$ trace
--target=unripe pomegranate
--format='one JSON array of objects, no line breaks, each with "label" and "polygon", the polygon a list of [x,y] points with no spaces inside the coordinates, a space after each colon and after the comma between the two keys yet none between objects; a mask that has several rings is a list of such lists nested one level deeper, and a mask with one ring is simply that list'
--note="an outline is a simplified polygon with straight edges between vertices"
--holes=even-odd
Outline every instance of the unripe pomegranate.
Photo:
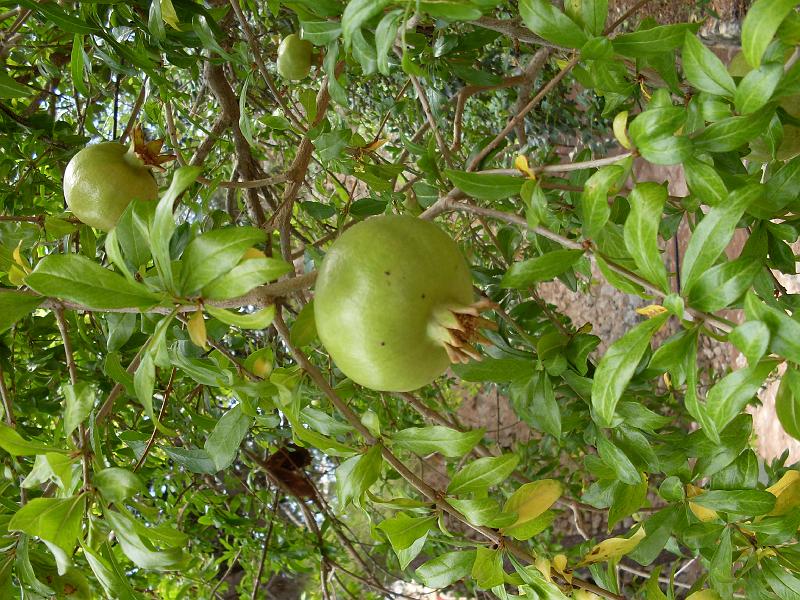
[{"label": "unripe pomegranate", "polygon": [[313,46],[309,41],[303,40],[296,34],[291,34],[283,39],[278,49],[277,68],[278,72],[284,79],[291,80],[300,80],[305,78],[309,74],[311,66],[311,58]]},{"label": "unripe pomegranate", "polygon": [[392,215],[371,218],[350,228],[331,246],[321,265],[316,285],[314,307],[317,330],[322,343],[341,371],[355,382],[372,389],[386,391],[410,391],[425,385],[445,372],[451,362],[466,362],[471,358],[480,360],[480,355],[473,345],[474,341],[490,342],[477,331],[479,327],[495,328],[495,324],[479,316],[480,311],[492,305],[486,300],[475,303],[469,269],[455,242],[434,224],[409,216]]}]

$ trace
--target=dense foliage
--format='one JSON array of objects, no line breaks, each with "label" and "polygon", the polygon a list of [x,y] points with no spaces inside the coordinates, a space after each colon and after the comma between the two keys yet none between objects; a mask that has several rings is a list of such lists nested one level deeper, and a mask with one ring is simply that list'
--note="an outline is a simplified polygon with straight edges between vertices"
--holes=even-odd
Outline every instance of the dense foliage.
[{"label": "dense foliage", "polygon": [[[539,598],[778,598],[800,598],[800,472],[779,461],[765,464],[753,450],[753,422],[746,409],[768,376],[783,373],[776,409],[784,430],[800,439],[800,327],[797,296],[780,287],[774,272],[794,274],[800,210],[798,0],[756,0],[743,23],[741,54],[728,69],[697,37],[698,24],[656,25],[631,11],[614,21],[604,0],[493,0],[184,0],[68,2],[0,1],[0,394],[3,422],[0,426],[0,595],[4,598],[266,598],[278,580],[313,597],[393,596],[396,581],[414,581],[462,595]],[[374,392],[345,380],[316,337],[312,299],[315,272],[332,240],[353,223],[383,213],[406,213],[434,221],[458,242],[497,327],[478,348],[484,359],[461,364],[419,391],[394,394]],[[138,122],[177,157],[159,174],[160,200],[132,202],[108,234],[83,224],[65,209],[62,175],[70,158],[91,141],[130,142]],[[599,339],[540,300],[537,284],[557,278],[575,290],[599,274],[619,290],[648,299],[642,320],[598,357]],[[491,390],[506,398],[530,434],[510,448],[500,446],[496,430],[463,428],[456,413],[462,398]],[[698,345],[726,342],[741,350],[747,366],[711,376],[698,366]],[[683,167],[690,194],[676,198],[664,184],[636,181],[633,160]],[[286,67],[290,82],[275,70],[279,43],[295,32],[314,47]],[[683,222],[692,230],[678,273],[666,270],[663,254]],[[723,252],[737,230],[749,236],[738,257]],[[669,320],[679,333],[658,336]]]}]

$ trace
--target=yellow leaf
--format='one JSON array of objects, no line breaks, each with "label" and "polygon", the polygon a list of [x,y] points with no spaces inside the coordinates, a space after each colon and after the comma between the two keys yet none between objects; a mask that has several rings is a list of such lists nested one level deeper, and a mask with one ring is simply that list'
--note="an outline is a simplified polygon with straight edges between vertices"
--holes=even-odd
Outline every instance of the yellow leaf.
[{"label": "yellow leaf", "polygon": [[[709,522],[718,518],[718,514],[715,510],[702,506],[690,501],[688,504],[690,511],[702,522]],[[704,490],[691,484],[686,484],[686,494],[687,498],[692,498],[701,494],[705,491]]]},{"label": "yellow leaf", "polygon": [[568,564],[566,555],[562,554],[558,554],[553,557],[552,562],[553,569],[562,576],[567,583],[571,585],[572,578],[573,576],[572,571],[567,568]]},{"label": "yellow leaf", "polygon": [[161,13],[164,22],[176,30],[180,30],[179,26],[179,21],[173,5],[172,0],[160,0]]},{"label": "yellow leaf", "polygon": [[766,489],[766,491],[771,493],[777,497],[779,497],[783,491],[800,479],[800,471],[790,470],[783,475],[779,481]]},{"label": "yellow leaf", "polygon": [[13,251],[12,254],[14,261],[21,269],[25,274],[31,273],[31,267],[27,260],[21,256],[21,249],[22,241],[20,241],[17,246]]},{"label": "yellow leaf", "polygon": [[582,589],[578,589],[574,591],[572,596],[573,600],[598,600],[600,597],[593,593],[587,590]]},{"label": "yellow leaf", "polygon": [[626,110],[616,115],[613,121],[613,131],[616,139],[625,149],[632,149],[632,144],[627,135],[626,128],[627,128],[628,114]]},{"label": "yellow leaf", "polygon": [[205,323],[202,309],[198,308],[188,320],[187,327],[190,338],[193,343],[206,350],[207,335]]},{"label": "yellow leaf", "polygon": [[520,171],[525,174],[531,179],[535,180],[536,176],[533,170],[529,166],[527,159],[524,155],[518,155],[514,161],[514,166]]},{"label": "yellow leaf", "polygon": [[242,257],[243,262],[245,260],[261,258],[267,258],[264,252],[255,248],[250,248],[245,251]]},{"label": "yellow leaf", "polygon": [[517,534],[523,534],[522,530],[524,526],[532,522],[548,510],[562,494],[562,486],[558,481],[550,479],[545,479],[525,484],[518,488],[505,504],[503,512],[517,513],[517,520],[510,526],[505,528],[504,532],[513,536]]},{"label": "yellow leaf", "polygon": [[632,537],[628,538],[617,537],[604,540],[592,548],[584,557],[580,564],[582,566],[593,563],[606,561],[610,559],[618,558],[632,551],[646,535],[645,531],[643,527],[639,527]]},{"label": "yellow leaf", "polygon": [[363,147],[365,151],[374,151],[378,149],[387,143],[389,139],[380,138],[367,145]]},{"label": "yellow leaf", "polygon": [[635,309],[637,313],[644,316],[648,318],[652,318],[668,312],[666,308],[660,305],[650,305],[643,307]]},{"label": "yellow leaf", "polygon": [[535,560],[534,565],[542,574],[548,582],[552,582],[551,573],[551,567],[550,562],[547,558],[541,557],[537,557]]},{"label": "yellow leaf", "polygon": [[11,283],[18,287],[23,286],[25,277],[25,273],[21,268],[16,265],[12,264],[9,269],[8,274],[8,278]]},{"label": "yellow leaf", "polygon": [[785,515],[797,508],[800,504],[800,480],[796,480],[777,495],[777,499],[773,510],[767,516],[776,516]]},{"label": "yellow leaf", "polygon": [[686,597],[686,600],[721,600],[721,598],[717,592],[713,590],[709,589],[705,589],[696,592]]}]

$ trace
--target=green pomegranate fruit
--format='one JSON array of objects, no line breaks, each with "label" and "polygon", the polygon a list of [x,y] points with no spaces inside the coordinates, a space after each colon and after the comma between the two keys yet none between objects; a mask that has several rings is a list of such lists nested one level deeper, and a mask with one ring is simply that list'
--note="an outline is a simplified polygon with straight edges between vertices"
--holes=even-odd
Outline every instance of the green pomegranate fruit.
[{"label": "green pomegranate fruit", "polygon": [[277,68],[278,72],[284,79],[291,80],[302,80],[309,74],[311,66],[312,44],[306,40],[302,40],[297,34],[291,34],[283,39],[278,49]]},{"label": "green pomegranate fruit", "polygon": [[467,362],[470,358],[481,359],[473,345],[474,341],[490,342],[477,331],[482,327],[494,328],[495,324],[479,316],[480,311],[492,305],[486,300],[473,304],[473,291],[469,269],[455,242],[434,224],[409,216],[392,215],[371,218],[350,228],[331,246],[322,263],[315,288],[314,310],[317,330],[321,341],[340,370],[355,382],[372,389],[383,391],[410,391],[426,385],[444,372],[451,362]]},{"label": "green pomegranate fruit", "polygon": [[156,200],[158,196],[158,186],[151,172],[152,168],[160,168],[161,163],[172,160],[173,156],[159,154],[163,141],[145,142],[141,128],[136,127],[130,148],[116,142],[106,142],[90,145],[81,150],[70,160],[65,171],[63,185],[66,202],[74,215],[84,223],[96,228],[107,231],[113,228],[129,203],[134,199],[147,200]]}]

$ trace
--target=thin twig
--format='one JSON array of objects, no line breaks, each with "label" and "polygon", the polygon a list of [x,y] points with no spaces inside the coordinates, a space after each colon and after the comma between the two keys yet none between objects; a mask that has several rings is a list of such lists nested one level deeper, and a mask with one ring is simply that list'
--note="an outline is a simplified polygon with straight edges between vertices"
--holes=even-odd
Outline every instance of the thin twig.
[{"label": "thin twig", "polygon": [[[436,507],[484,537],[493,544],[503,548],[513,556],[532,564],[535,559],[528,551],[495,530],[487,527],[474,525],[459,511],[446,501],[444,492],[434,488],[415,473],[368,430],[359,417],[335,392],[320,371],[291,343],[288,329],[279,310],[276,314],[274,324],[284,343],[296,361],[328,398],[335,407],[364,439],[368,445],[378,446],[385,461],[393,468],[414,488]],[[622,600],[621,596],[608,591],[592,583],[574,577],[571,584],[613,600]]]},{"label": "thin twig", "polygon": [[[176,367],[173,367],[166,387],[163,395],[163,399],[158,418],[159,424],[163,420],[173,387],[174,379],[177,371]],[[144,463],[148,455],[154,444],[159,429],[155,427],[149,439],[141,456],[133,468],[133,472],[138,471]]]},{"label": "thin twig", "polygon": [[[462,211],[500,220],[509,223],[517,225],[553,241],[566,248],[585,251],[591,258],[595,256],[592,248],[551,231],[541,226],[529,227],[526,219],[516,214],[477,206],[467,202],[460,202],[455,199],[457,195],[453,194],[442,198],[421,215],[421,218],[431,218],[444,212],[455,211]],[[648,293],[660,298],[666,297],[666,293],[646,280],[611,261],[606,261],[610,269],[639,285]],[[707,322],[725,333],[729,333],[736,325],[724,318],[687,307],[686,312],[699,320]]]},{"label": "thin twig", "polygon": [[243,550],[240,548],[235,555],[231,561],[229,566],[221,578],[219,578],[217,582],[211,591],[212,592],[208,595],[212,598],[216,596],[217,591],[226,578],[229,576],[237,562]]},{"label": "thin twig", "polygon": [[136,123],[140,111],[143,105],[147,90],[148,82],[146,77],[142,83],[140,91],[134,104],[126,126],[119,138],[118,143],[125,144],[127,139]]},{"label": "thin twig", "polygon": [[251,600],[256,600],[258,594],[258,590],[260,586],[260,581],[263,574],[264,567],[273,529],[276,514],[281,496],[276,489],[273,504],[272,511],[266,536],[264,543],[257,573],[254,579],[254,583],[251,595]]},{"label": "thin twig", "polygon": [[268,70],[261,54],[261,46],[254,34],[241,8],[238,0],[229,0],[231,6],[234,12],[251,49],[253,59],[267,86],[275,100],[292,123],[302,131],[305,130],[301,121],[291,108],[287,104],[278,90]]},{"label": "thin twig", "polygon": [[[68,333],[68,328],[64,314],[64,307],[59,305],[53,309],[59,331],[62,338],[69,375],[72,386],[78,385],[77,367],[74,358],[71,340]],[[90,450],[88,446],[88,442],[85,425],[81,422],[78,427],[77,440],[78,438],[78,446],[81,451],[83,483],[83,489],[88,490],[90,486]]]},{"label": "thin twig", "polygon": [[0,360],[0,401],[1,399],[4,412],[4,418],[6,423],[11,427],[16,427],[16,422],[13,412],[13,408],[9,391],[5,382],[5,378],[4,369],[2,364],[2,360]]}]

